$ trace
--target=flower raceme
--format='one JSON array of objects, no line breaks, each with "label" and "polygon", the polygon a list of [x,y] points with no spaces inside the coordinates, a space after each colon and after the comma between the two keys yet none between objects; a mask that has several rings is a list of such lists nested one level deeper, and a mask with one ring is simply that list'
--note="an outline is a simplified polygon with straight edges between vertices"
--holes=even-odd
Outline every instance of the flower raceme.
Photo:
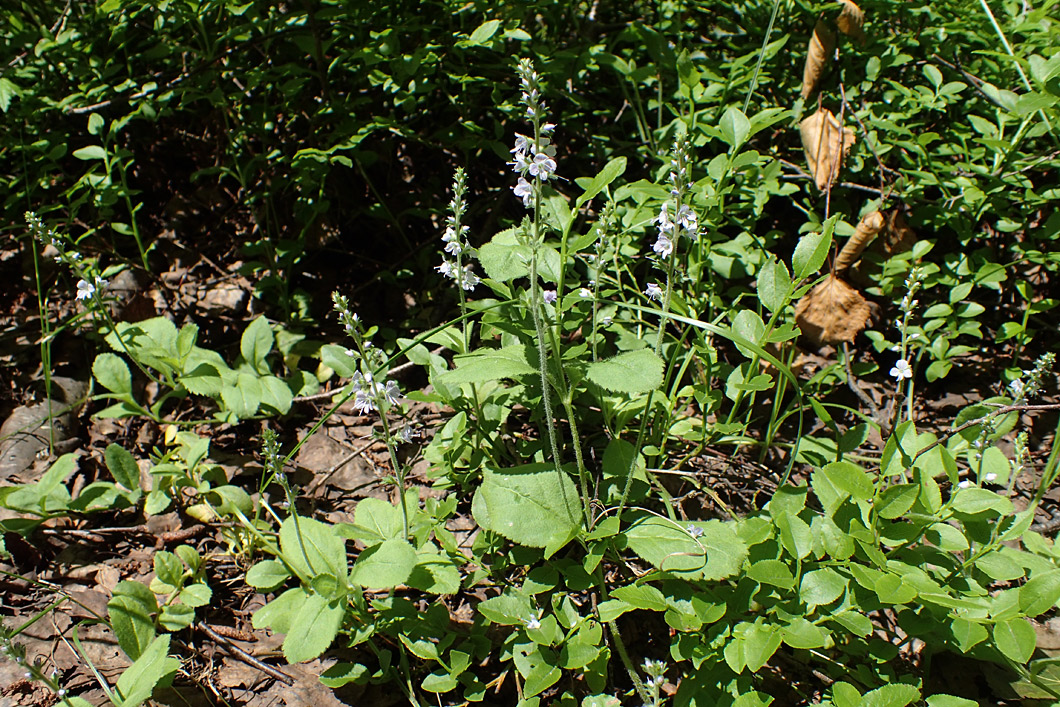
[{"label": "flower raceme", "polygon": [[529,59],[522,59],[517,68],[521,85],[521,101],[526,107],[526,116],[534,125],[534,136],[516,134],[515,145],[511,152],[514,158],[508,163],[519,176],[512,192],[521,199],[526,209],[532,206],[535,193],[542,183],[555,176],[558,166],[555,158],[556,150],[549,136],[555,128],[554,124],[542,122],[546,108],[541,96],[540,78]]}]

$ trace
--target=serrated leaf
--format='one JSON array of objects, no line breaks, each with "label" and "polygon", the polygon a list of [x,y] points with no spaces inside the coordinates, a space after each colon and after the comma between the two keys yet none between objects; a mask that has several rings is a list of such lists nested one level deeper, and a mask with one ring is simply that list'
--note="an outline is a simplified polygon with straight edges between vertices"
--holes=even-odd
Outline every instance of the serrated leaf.
[{"label": "serrated leaf", "polygon": [[716,520],[680,525],[656,516],[643,516],[632,524],[626,532],[629,548],[640,557],[659,569],[691,579],[719,580],[738,573],[748,554],[746,544],[739,537],[731,525]]},{"label": "serrated leaf", "polygon": [[334,527],[310,518],[290,516],[282,524],[279,532],[281,553],[286,562],[306,583],[319,574],[329,574],[345,582],[347,570],[345,542],[336,532]]},{"label": "serrated leaf", "polygon": [[485,349],[466,355],[456,357],[454,361],[456,368],[443,374],[439,378],[441,383],[448,386],[470,383],[483,383],[504,378],[515,378],[538,374],[538,370],[529,363],[527,345],[516,344],[497,349]]},{"label": "serrated leaf", "polygon": [[389,589],[405,583],[410,576],[417,562],[416,550],[403,538],[392,538],[361,552],[350,571],[350,581],[361,586],[376,589]]},{"label": "serrated leaf", "polygon": [[250,418],[258,411],[262,398],[262,389],[258,376],[245,372],[240,372],[235,385],[225,386],[221,392],[221,398],[227,408],[240,419]]},{"label": "serrated leaf", "polygon": [[220,373],[214,365],[204,362],[198,364],[191,370],[180,375],[179,381],[191,394],[212,397],[219,395],[223,386],[223,381]]},{"label": "serrated leaf", "polygon": [[330,647],[341,626],[344,614],[344,602],[336,601],[329,602],[327,598],[316,594],[307,595],[296,614],[291,617],[290,626],[282,646],[285,658],[291,663],[305,662],[316,658]]},{"label": "serrated leaf", "polygon": [[517,543],[531,547],[547,547],[563,544],[573,538],[580,526],[580,500],[576,487],[567,474],[558,474],[553,466],[548,464],[529,464],[502,470],[485,469],[482,483],[475,493],[472,510],[476,522],[482,527]]},{"label": "serrated leaf", "polygon": [[891,683],[878,688],[867,693],[862,697],[861,707],[903,707],[920,700],[920,692],[915,686],[899,683]]},{"label": "serrated leaf", "polygon": [[607,360],[595,362],[589,366],[587,376],[593,382],[608,391],[634,394],[647,392],[656,389],[663,383],[663,361],[652,351],[646,348],[621,353]]},{"label": "serrated leaf", "polygon": [[112,442],[105,450],[104,457],[106,465],[116,482],[129,491],[140,489],[140,477],[138,465],[132,454],[119,445]]}]

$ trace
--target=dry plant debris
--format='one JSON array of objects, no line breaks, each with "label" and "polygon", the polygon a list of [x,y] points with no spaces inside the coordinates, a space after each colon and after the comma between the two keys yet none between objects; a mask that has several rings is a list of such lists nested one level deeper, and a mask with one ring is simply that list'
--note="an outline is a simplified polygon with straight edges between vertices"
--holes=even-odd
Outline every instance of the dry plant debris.
[{"label": "dry plant debris", "polygon": [[820,79],[824,72],[825,64],[834,51],[836,38],[835,34],[823,20],[818,20],[815,26],[813,35],[808,46],[802,82],[801,95],[803,99],[807,99],[814,91]]},{"label": "dry plant debris", "polygon": [[827,278],[796,304],[796,320],[804,335],[818,345],[853,341],[855,337],[867,324],[870,314],[869,304],[859,291],[831,273]]},{"label": "dry plant debris", "polygon": [[867,246],[873,241],[885,225],[885,219],[879,211],[873,211],[861,219],[856,228],[854,233],[847,242],[839,254],[835,262],[834,270],[836,274],[840,275],[850,268],[858,259]]},{"label": "dry plant debris", "polygon": [[860,41],[864,39],[863,25],[864,23],[864,13],[855,3],[848,0],[842,0],[841,4],[842,6],[840,13],[836,21],[837,26],[842,33]]},{"label": "dry plant debris", "polygon": [[818,189],[824,190],[835,181],[843,159],[856,139],[853,131],[840,125],[839,120],[827,109],[821,108],[802,121],[800,125],[800,133],[809,168]]}]

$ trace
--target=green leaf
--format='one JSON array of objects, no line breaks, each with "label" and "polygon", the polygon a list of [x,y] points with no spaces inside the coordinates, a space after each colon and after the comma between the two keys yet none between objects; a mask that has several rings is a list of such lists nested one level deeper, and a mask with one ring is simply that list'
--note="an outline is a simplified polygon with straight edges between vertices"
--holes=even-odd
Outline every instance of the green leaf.
[{"label": "green leaf", "polygon": [[[731,329],[733,334],[755,344],[761,345],[766,333],[765,324],[757,313],[748,309],[742,309],[733,318]],[[738,342],[734,338],[734,343],[739,351],[746,357],[751,358],[757,354],[754,350]]]},{"label": "green leaf", "polygon": [[290,574],[284,565],[277,560],[264,560],[251,567],[245,575],[245,581],[250,586],[262,590],[272,590],[289,579]]},{"label": "green leaf", "polygon": [[96,145],[91,146],[87,146],[74,151],[72,154],[75,158],[85,161],[94,160],[104,160],[108,154],[103,147]]},{"label": "green leaf", "polygon": [[421,548],[417,553],[416,565],[406,582],[410,586],[425,592],[442,595],[450,595],[458,592],[461,585],[461,575],[460,568],[445,555]]},{"label": "green leaf", "polygon": [[594,197],[621,175],[625,172],[627,164],[627,157],[619,157],[609,161],[601,171],[596,175],[585,189],[584,193],[577,197],[575,204],[578,208]]},{"label": "green leaf", "polygon": [[593,382],[608,391],[634,394],[647,392],[655,389],[662,384],[663,362],[651,349],[644,348],[639,350],[623,352],[607,360],[595,362],[589,366],[587,376]]},{"label": "green leaf", "polygon": [[796,649],[812,649],[824,647],[828,641],[828,632],[822,628],[801,617],[797,617],[781,628],[781,633],[784,643]]},{"label": "green leaf", "polygon": [[440,382],[448,387],[466,383],[483,383],[506,378],[515,378],[538,374],[538,369],[529,363],[527,345],[516,344],[497,349],[484,349],[471,354],[454,357],[456,368],[443,374],[439,378]]},{"label": "green leaf", "polygon": [[371,533],[362,539],[368,544],[376,544],[368,540],[382,541],[393,538],[400,538],[404,531],[403,522],[400,508],[384,500],[369,497],[359,501],[355,509],[354,521],[358,528],[366,530]]},{"label": "green leaf", "polygon": [[156,581],[168,587],[161,592],[154,593],[167,593],[173,591],[183,584],[184,565],[175,554],[167,551],[157,551],[153,559],[153,565],[156,577],[152,584]]},{"label": "green leaf", "polygon": [[345,583],[347,572],[345,542],[336,532],[335,527],[316,520],[292,515],[283,521],[279,532],[281,553],[287,563],[305,583],[320,574],[328,574]]},{"label": "green leaf", "polygon": [[1020,607],[1024,614],[1031,617],[1037,616],[1051,610],[1060,599],[1060,570],[1053,570],[1045,572],[1036,572],[1019,590]]},{"label": "green leaf", "polygon": [[908,512],[916,501],[920,491],[920,484],[896,484],[884,489],[875,503],[876,511],[881,518],[888,519],[895,519]]},{"label": "green leaf", "polygon": [[211,364],[204,362],[198,364],[191,370],[179,376],[178,380],[191,394],[212,397],[220,395],[223,385],[223,380],[221,374],[216,367]]},{"label": "green leaf", "polygon": [[317,594],[307,595],[297,612],[290,618],[290,629],[287,633],[282,646],[284,655],[289,663],[305,662],[315,659],[330,647],[341,626],[345,612],[344,601],[330,601],[326,598]]},{"label": "green leaf", "polygon": [[491,241],[481,246],[478,251],[479,261],[488,277],[498,282],[506,282],[519,277],[527,277],[532,254],[529,246],[518,243],[515,229],[508,229],[495,235]]},{"label": "green leaf", "polygon": [[192,606],[181,603],[175,603],[163,607],[158,619],[159,625],[166,630],[172,632],[178,631],[188,627],[192,624],[194,620],[195,610]]},{"label": "green leaf", "polygon": [[0,111],[7,112],[10,106],[12,99],[21,96],[21,89],[14,82],[7,78],[0,78]]},{"label": "green leaf", "polygon": [[104,457],[106,465],[116,482],[129,491],[140,489],[140,477],[139,468],[132,454],[119,445],[112,442],[105,450]]},{"label": "green leaf", "polygon": [[936,694],[926,698],[927,707],[979,707],[979,703],[973,700],[956,696],[944,694]]},{"label": "green leaf", "polygon": [[739,572],[748,554],[747,546],[736,533],[732,525],[715,520],[686,524],[678,524],[656,516],[649,515],[640,517],[626,531],[629,548],[640,557],[659,569],[673,573],[687,579],[719,580],[732,576]]},{"label": "green leaf", "polygon": [[561,678],[561,672],[556,665],[556,659],[550,650],[532,643],[527,644],[517,644],[512,651],[512,659],[524,680],[523,692],[524,698],[532,697],[542,692],[556,683]]},{"label": "green leaf", "polygon": [[186,585],[179,594],[180,601],[190,607],[196,608],[206,606],[210,601],[212,597],[212,591],[209,586],[201,582]]},{"label": "green leaf", "polygon": [[260,374],[268,374],[268,368],[265,362],[266,355],[271,351],[274,344],[274,335],[271,327],[264,316],[259,316],[248,325],[241,338],[240,351],[243,358],[248,363]]},{"label": "green leaf", "polygon": [[262,398],[262,389],[258,376],[247,372],[240,372],[235,385],[224,387],[221,392],[221,397],[226,407],[240,419],[245,419],[254,415],[259,408]]},{"label": "green leaf", "polygon": [[794,251],[792,258],[794,277],[796,281],[808,277],[819,270],[826,260],[831,247],[831,229],[825,229],[820,233],[810,233],[800,239]]},{"label": "green leaf", "polygon": [[482,23],[474,30],[467,40],[457,43],[461,46],[477,46],[482,45],[489,41],[496,33],[501,26],[501,20],[493,19]]},{"label": "green leaf", "polygon": [[875,493],[875,484],[866,472],[854,464],[846,461],[838,461],[830,463],[823,467],[822,472],[831,482],[834,486],[855,501],[869,501]]},{"label": "green leaf", "polygon": [[751,127],[750,122],[743,112],[735,106],[730,106],[721,118],[720,127],[722,137],[729,146],[733,152],[745,142],[750,132]]},{"label": "green leaf", "polygon": [[756,283],[758,297],[763,306],[771,312],[776,312],[786,304],[792,291],[792,282],[786,266],[782,261],[770,257],[760,269]]},{"label": "green leaf", "polygon": [[262,388],[262,404],[271,408],[281,415],[286,414],[290,409],[293,402],[294,396],[290,388],[284,380],[275,376],[268,375],[259,378]]},{"label": "green leaf", "polygon": [[156,633],[152,617],[157,608],[157,603],[154,596],[147,587],[138,582],[122,581],[116,586],[112,597],[108,603],[108,614],[114,632],[123,651],[135,660],[141,656],[154,639]]},{"label": "green leaf", "polygon": [[994,642],[998,650],[1008,658],[1019,664],[1025,664],[1030,658],[1036,648],[1036,635],[1033,627],[1025,618],[1014,618],[994,624],[992,632]]},{"label": "green leaf", "polygon": [[830,604],[842,596],[847,587],[847,579],[831,568],[823,568],[808,572],[801,578],[799,597],[811,610],[815,607]]},{"label": "green leaf", "polygon": [[416,550],[406,540],[399,538],[392,538],[361,552],[351,570],[350,581],[361,586],[374,589],[390,589],[406,582],[411,574],[417,562]]},{"label": "green leaf", "polygon": [[144,649],[138,658],[123,672],[116,685],[117,692],[121,697],[117,707],[136,707],[150,698],[155,686],[176,672],[180,665],[180,661],[167,656],[170,643],[170,635],[162,635],[154,639]]},{"label": "green leaf", "polygon": [[774,586],[784,589],[791,589],[794,585],[794,578],[788,565],[777,559],[765,559],[754,563],[748,568],[747,576],[760,583]]},{"label": "green leaf", "polygon": [[112,353],[102,353],[97,355],[93,363],[92,370],[93,376],[99,384],[111,392],[120,395],[130,395],[132,389],[130,372],[127,363],[119,356]]},{"label": "green leaf", "polygon": [[781,510],[776,516],[775,523],[780,533],[781,543],[786,551],[797,559],[805,559],[813,549],[813,537],[810,526],[798,516]]},{"label": "green leaf", "polygon": [[494,532],[516,543],[532,547],[551,547],[557,549],[574,537],[581,525],[580,497],[574,484],[566,473],[558,474],[552,465],[540,463],[495,471],[487,468],[484,472],[483,482],[475,492],[472,509],[475,520],[483,528]]},{"label": "green leaf", "polygon": [[990,490],[976,487],[957,489],[951,500],[952,507],[955,512],[971,515],[992,511],[1000,515],[1006,515],[1012,511],[1012,505],[1011,501]]},{"label": "green leaf", "polygon": [[866,693],[862,698],[861,707],[904,707],[920,699],[920,692],[915,686],[898,683],[892,683]]}]

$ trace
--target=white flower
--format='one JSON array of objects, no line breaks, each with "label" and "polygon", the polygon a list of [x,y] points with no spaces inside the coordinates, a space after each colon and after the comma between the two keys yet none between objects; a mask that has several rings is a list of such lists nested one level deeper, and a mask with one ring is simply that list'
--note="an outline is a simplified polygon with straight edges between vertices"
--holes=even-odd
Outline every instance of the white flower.
[{"label": "white flower", "polygon": [[661,233],[653,246],[653,251],[663,258],[669,257],[673,250],[673,242],[667,237]]},{"label": "white flower", "polygon": [[588,288],[582,287],[579,291],[579,297],[588,299],[592,297],[592,291]]},{"label": "white flower", "polygon": [[464,271],[461,280],[461,287],[466,291],[471,291],[481,282],[480,278],[473,272],[471,264],[464,266]]},{"label": "white flower", "polygon": [[448,261],[443,260],[443,262],[438,266],[435,269],[444,276],[450,278],[454,278],[455,268],[454,264]]},{"label": "white flower", "polygon": [[908,361],[904,359],[900,359],[896,362],[895,366],[890,369],[890,375],[900,382],[904,379],[913,377],[912,369]]},{"label": "white flower", "polygon": [[973,485],[971,481],[966,479],[958,483],[958,487],[962,489],[965,489],[969,488]]},{"label": "white flower", "polygon": [[347,347],[344,351],[346,355],[352,358],[357,356],[357,352],[352,349],[348,348]]},{"label": "white flower", "polygon": [[685,235],[695,240],[697,236],[698,226],[698,215],[689,207],[686,205],[680,207],[677,214],[676,221],[684,230]]},{"label": "white flower", "polygon": [[557,163],[548,155],[543,152],[538,152],[529,167],[529,171],[532,176],[539,177],[543,180],[547,180],[550,175],[554,174],[557,168]]},{"label": "white flower", "polygon": [[542,626],[538,617],[532,617],[525,622],[527,629],[538,629]]},{"label": "white flower", "polygon": [[984,475],[984,481],[989,483],[990,482],[994,482],[997,478],[997,474],[993,472],[989,472]]},{"label": "white flower", "polygon": [[532,143],[530,138],[524,135],[516,133],[515,148],[510,151],[513,155],[524,155],[532,149]]},{"label": "white flower", "polygon": [[522,199],[524,206],[528,208],[531,206],[533,194],[533,189],[531,184],[524,178],[520,177],[515,187],[513,187],[513,191],[516,196]]},{"label": "white flower", "polygon": [[1017,378],[1011,381],[1008,387],[1012,393],[1014,398],[1020,398],[1024,391],[1025,385],[1022,380]]},{"label": "white flower", "polygon": [[461,243],[457,240],[453,240],[446,243],[444,250],[448,253],[454,256],[459,255],[463,250]]},{"label": "white flower", "polygon": [[702,536],[704,532],[702,528],[693,524],[689,524],[686,529],[689,534],[694,538],[698,538]]},{"label": "white flower", "polygon": [[651,283],[647,285],[644,293],[649,299],[661,301],[663,295],[663,291],[657,283]]},{"label": "white flower", "polygon": [[674,225],[672,221],[670,220],[668,210],[668,203],[663,203],[661,207],[658,215],[653,221],[653,223],[657,224],[660,234],[669,233],[673,231]]},{"label": "white flower", "polygon": [[552,304],[556,302],[558,296],[556,290],[545,290],[543,293],[543,298],[546,303]]},{"label": "white flower", "polygon": [[96,290],[95,286],[83,279],[80,279],[76,285],[77,290],[76,299],[79,300],[85,300],[91,298],[94,294]]},{"label": "white flower", "polygon": [[614,319],[610,316],[604,316],[601,320],[601,325],[605,327],[610,326]]}]

